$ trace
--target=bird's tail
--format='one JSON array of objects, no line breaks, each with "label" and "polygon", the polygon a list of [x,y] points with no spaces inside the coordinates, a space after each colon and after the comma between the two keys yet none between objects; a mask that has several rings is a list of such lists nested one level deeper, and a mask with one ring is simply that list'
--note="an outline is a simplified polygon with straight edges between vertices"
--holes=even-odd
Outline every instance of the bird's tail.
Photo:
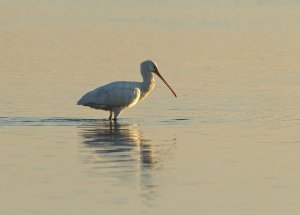
[{"label": "bird's tail", "polygon": [[79,105],[84,105],[83,100],[82,102],[82,97],[79,101],[78,100],[76,104]]}]

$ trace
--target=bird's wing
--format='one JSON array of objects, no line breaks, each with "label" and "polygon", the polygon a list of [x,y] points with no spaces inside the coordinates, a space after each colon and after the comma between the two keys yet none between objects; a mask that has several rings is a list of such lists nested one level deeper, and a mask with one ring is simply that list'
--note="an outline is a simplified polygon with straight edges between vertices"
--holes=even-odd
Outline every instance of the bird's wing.
[{"label": "bird's wing", "polygon": [[132,82],[114,82],[109,84],[108,84],[89,92],[82,97],[78,102],[79,105],[83,105],[101,109],[110,109],[114,107],[130,107],[137,103],[140,96],[140,91],[138,87],[138,83]]}]

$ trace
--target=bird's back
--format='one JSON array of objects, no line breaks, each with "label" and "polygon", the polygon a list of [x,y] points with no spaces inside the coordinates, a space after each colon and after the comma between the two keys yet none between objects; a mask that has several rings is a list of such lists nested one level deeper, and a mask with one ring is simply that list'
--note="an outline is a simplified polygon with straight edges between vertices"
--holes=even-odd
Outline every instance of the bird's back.
[{"label": "bird's back", "polygon": [[132,103],[136,104],[140,96],[139,83],[137,82],[131,82],[117,81],[119,82],[114,82],[97,88],[87,93],[78,101],[78,105],[88,106],[97,109],[110,110],[115,107],[124,107],[133,106]]}]

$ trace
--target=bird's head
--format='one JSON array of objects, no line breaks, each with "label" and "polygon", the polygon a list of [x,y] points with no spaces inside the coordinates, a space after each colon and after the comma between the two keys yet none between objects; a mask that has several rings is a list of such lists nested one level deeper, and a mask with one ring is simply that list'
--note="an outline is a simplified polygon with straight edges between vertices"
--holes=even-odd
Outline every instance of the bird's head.
[{"label": "bird's head", "polygon": [[155,73],[157,73],[155,72],[159,69],[157,69],[157,65],[154,61],[150,60],[145,60],[147,61],[143,61],[141,64],[141,70],[144,71]]},{"label": "bird's head", "polygon": [[141,63],[141,71],[150,72],[151,72],[157,75],[166,85],[171,91],[175,97],[177,97],[176,93],[173,90],[163,77],[161,75],[158,69],[157,65],[154,61],[150,60],[146,60]]}]

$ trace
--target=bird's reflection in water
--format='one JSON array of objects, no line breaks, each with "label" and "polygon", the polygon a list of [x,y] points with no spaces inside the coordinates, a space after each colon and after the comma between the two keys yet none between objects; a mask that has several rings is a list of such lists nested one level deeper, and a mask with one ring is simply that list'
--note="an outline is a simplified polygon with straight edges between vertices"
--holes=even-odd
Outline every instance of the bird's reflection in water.
[{"label": "bird's reflection in water", "polygon": [[141,166],[148,167],[154,167],[155,163],[153,159],[152,150],[152,146],[147,143],[151,140],[142,139],[141,134],[137,129],[137,125],[131,124],[121,124],[114,122],[109,123],[96,126],[91,126],[81,127],[80,135],[84,137],[83,142],[87,148],[91,149],[93,153],[99,155],[95,161],[96,157],[86,156],[87,161],[92,158],[91,162],[101,163],[106,164],[101,167],[109,167],[106,165],[111,165],[114,167],[122,167],[123,165],[127,166],[134,163],[140,163]]},{"label": "bird's reflection in water", "polygon": [[136,187],[137,185],[142,190],[140,194],[147,204],[151,204],[150,200],[154,198],[156,184],[153,176],[154,172],[161,164],[157,162],[154,148],[151,144],[151,140],[143,138],[141,133],[138,129],[138,125],[132,124],[120,124],[116,122],[105,122],[105,124],[81,127],[79,127],[79,133],[83,140],[81,150],[81,159],[90,166],[88,173],[93,176],[101,175],[101,180],[107,179],[108,186],[112,183],[117,183],[117,185],[123,185]]}]

